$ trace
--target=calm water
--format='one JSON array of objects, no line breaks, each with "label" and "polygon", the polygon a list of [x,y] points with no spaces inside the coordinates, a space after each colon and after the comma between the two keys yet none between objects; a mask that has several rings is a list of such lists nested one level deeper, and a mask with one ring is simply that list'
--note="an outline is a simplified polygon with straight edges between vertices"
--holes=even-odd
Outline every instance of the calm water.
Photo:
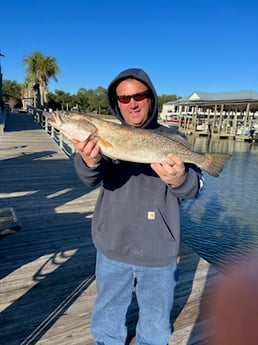
[{"label": "calm water", "polygon": [[204,258],[210,262],[220,265],[228,262],[232,259],[237,260],[249,254],[253,251],[258,251],[258,217],[257,213],[258,197],[258,144],[241,142],[230,140],[213,140],[209,143],[207,138],[189,138],[189,141],[194,145],[194,149],[203,152],[207,151],[212,152],[228,152],[232,154],[232,158],[227,163],[219,178],[212,177],[204,172],[205,182],[205,186],[198,199],[191,201],[185,201],[181,204],[182,230],[182,240],[185,242]]}]

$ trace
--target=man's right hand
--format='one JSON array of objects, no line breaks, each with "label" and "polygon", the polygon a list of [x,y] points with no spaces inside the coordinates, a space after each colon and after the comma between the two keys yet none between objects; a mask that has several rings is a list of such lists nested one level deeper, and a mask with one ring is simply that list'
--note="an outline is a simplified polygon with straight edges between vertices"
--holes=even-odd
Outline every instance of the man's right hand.
[{"label": "man's right hand", "polygon": [[100,161],[101,159],[100,147],[97,144],[97,140],[98,139],[94,138],[82,142],[76,139],[73,139],[73,143],[74,143],[76,150],[80,155],[87,166],[92,167],[96,166]]}]

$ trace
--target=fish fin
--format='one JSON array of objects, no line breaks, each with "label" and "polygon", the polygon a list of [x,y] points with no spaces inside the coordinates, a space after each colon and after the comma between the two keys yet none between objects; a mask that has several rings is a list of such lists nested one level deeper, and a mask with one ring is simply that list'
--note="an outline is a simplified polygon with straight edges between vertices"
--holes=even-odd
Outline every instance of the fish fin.
[{"label": "fish fin", "polygon": [[205,159],[203,163],[200,166],[202,169],[212,176],[217,177],[218,177],[222,170],[223,170],[224,166],[231,156],[230,154],[224,153],[205,153]]},{"label": "fish fin", "polygon": [[108,141],[103,139],[99,137],[98,138],[98,143],[100,146],[101,147],[109,148],[114,146],[109,142]]},{"label": "fish fin", "polygon": [[181,135],[175,134],[171,134],[170,137],[173,140],[178,142],[179,143],[183,144],[183,145],[191,150],[193,150],[193,145],[190,143],[189,142],[187,139],[187,138],[182,137]]}]

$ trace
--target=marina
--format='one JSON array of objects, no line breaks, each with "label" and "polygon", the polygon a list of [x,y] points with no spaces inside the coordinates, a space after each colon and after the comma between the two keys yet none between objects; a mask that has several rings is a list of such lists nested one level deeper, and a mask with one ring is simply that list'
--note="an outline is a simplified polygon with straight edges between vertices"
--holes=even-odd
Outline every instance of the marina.
[{"label": "marina", "polygon": [[251,90],[218,93],[198,92],[193,92],[189,97],[181,98],[175,101],[170,101],[163,104],[159,119],[169,126],[176,126],[181,130],[188,135],[201,136],[211,136],[220,139],[230,139],[246,141],[258,142],[258,93]]}]

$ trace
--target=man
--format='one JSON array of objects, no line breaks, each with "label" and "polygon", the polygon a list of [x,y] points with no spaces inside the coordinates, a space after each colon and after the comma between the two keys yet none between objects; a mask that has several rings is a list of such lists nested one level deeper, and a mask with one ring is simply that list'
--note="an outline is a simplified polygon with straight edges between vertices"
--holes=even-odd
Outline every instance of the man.
[{"label": "man", "polygon": [[[96,204],[92,225],[92,238],[97,250],[96,272],[97,296],[92,315],[92,335],[97,345],[124,345],[127,334],[125,324],[126,313],[131,300],[135,282],[135,290],[139,307],[139,317],[136,330],[136,345],[166,345],[171,335],[170,314],[173,303],[176,280],[176,260],[179,248],[180,234],[179,199],[195,198],[199,193],[201,176],[200,171],[194,166],[185,164],[179,157],[172,153],[168,155],[173,164],[164,163],[143,164],[112,160],[102,155],[96,139],[83,142],[75,141],[77,153],[74,158],[76,171],[83,182],[90,187],[101,183],[100,193]],[[177,131],[158,124],[158,98],[154,87],[148,75],[141,69],[133,68],[121,72],[110,84],[107,91],[108,102],[111,112],[126,126],[156,130],[162,132]]]}]

